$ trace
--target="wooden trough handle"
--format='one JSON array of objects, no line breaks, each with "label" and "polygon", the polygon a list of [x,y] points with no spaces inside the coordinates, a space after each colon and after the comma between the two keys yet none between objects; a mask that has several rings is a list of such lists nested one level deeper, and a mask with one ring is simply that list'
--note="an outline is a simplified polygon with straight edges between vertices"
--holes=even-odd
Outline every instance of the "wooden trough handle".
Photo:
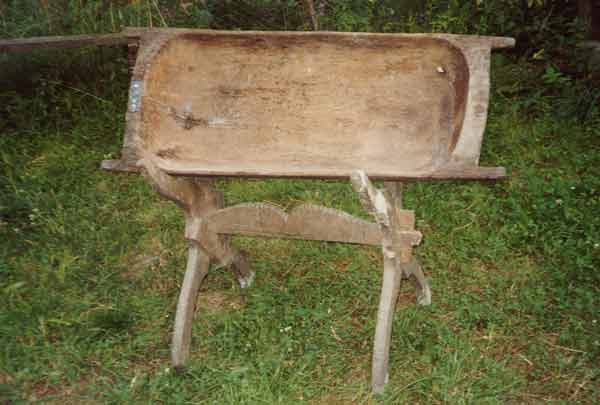
[{"label": "wooden trough handle", "polygon": [[89,45],[103,45],[110,46],[135,44],[139,41],[144,29],[138,28],[125,28],[122,32],[114,34],[88,35],[50,36],[12,39],[8,40],[0,40],[0,53],[23,53],[43,49],[61,49],[76,48]]}]

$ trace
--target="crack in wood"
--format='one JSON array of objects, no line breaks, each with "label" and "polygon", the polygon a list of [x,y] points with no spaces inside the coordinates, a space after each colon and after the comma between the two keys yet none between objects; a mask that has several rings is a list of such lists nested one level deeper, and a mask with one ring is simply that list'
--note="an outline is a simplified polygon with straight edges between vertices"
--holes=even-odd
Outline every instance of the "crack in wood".
[{"label": "crack in wood", "polygon": [[185,130],[189,130],[197,126],[207,127],[209,125],[209,121],[207,119],[194,117],[192,113],[190,112],[177,113],[175,109],[169,106],[169,113],[175,120],[177,124]]}]

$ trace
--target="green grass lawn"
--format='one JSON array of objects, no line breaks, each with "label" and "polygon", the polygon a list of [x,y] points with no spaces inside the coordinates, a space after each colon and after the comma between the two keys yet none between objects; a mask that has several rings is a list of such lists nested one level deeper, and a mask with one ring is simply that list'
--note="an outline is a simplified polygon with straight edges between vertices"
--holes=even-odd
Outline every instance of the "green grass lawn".
[{"label": "green grass lawn", "polygon": [[[597,119],[578,120],[561,112],[568,101],[512,90],[526,79],[518,66],[494,57],[492,100],[481,165],[505,165],[510,180],[495,184],[445,182],[407,185],[405,206],[416,211],[417,227],[425,236],[416,253],[433,287],[433,306],[417,308],[413,290],[405,284],[397,306],[391,355],[391,379],[385,394],[374,398],[370,392],[370,360],[382,269],[381,252],[376,248],[331,243],[235,238],[235,244],[248,251],[258,278],[249,290],[241,290],[227,270],[214,267],[201,288],[193,334],[191,360],[185,374],[175,374],[169,364],[169,346],[178,291],[182,281],[186,255],[182,214],[173,204],[161,199],[137,175],[115,175],[98,170],[101,159],[118,157],[121,144],[127,89],[126,63],[120,52],[90,49],[66,54],[0,57],[7,81],[0,91],[0,403],[42,402],[57,403],[392,403],[597,403],[599,398],[600,310],[600,139]],[[244,201],[269,201],[288,208],[301,201],[320,203],[366,217],[348,182],[220,180],[228,205]]]}]

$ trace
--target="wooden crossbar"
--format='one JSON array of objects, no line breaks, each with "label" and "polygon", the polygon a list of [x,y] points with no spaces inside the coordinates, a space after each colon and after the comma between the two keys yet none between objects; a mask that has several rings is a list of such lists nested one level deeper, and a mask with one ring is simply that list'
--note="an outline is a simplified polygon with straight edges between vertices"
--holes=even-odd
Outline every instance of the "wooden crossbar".
[{"label": "wooden crossbar", "polygon": [[[244,203],[219,210],[207,215],[203,219],[210,231],[222,234],[242,235],[249,236],[288,239],[294,239],[337,242],[381,246],[383,236],[377,223],[370,222],[353,216],[345,212],[336,209],[310,204],[302,204],[294,208],[288,213],[271,204],[265,203]],[[406,240],[418,241],[421,237],[420,232],[414,231],[414,212],[404,209],[400,223],[406,224],[398,230]]]}]

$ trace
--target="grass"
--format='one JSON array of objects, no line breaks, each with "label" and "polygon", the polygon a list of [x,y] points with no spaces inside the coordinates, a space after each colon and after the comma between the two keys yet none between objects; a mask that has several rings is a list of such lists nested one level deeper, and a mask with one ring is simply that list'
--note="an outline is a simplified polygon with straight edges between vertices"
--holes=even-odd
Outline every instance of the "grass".
[{"label": "grass", "polygon": [[[119,51],[86,49],[56,55],[48,53],[0,59],[3,69],[0,123],[0,400],[9,403],[41,402],[56,403],[504,403],[597,403],[600,396],[598,364],[600,357],[599,292],[600,224],[600,158],[597,115],[583,122],[557,117],[556,100],[526,92],[506,93],[500,90],[524,79],[514,74],[515,64],[495,57],[493,67],[493,96],[481,164],[507,166],[511,179],[497,184],[454,183],[420,183],[407,186],[406,205],[417,212],[417,227],[426,237],[416,253],[431,281],[434,294],[432,307],[415,307],[413,291],[404,285],[394,321],[390,384],[382,397],[372,397],[369,387],[371,350],[382,265],[379,249],[340,244],[236,238],[236,245],[248,251],[258,275],[254,287],[241,291],[227,271],[214,267],[202,287],[194,329],[191,361],[185,374],[177,375],[169,367],[169,342],[177,296],[185,263],[182,215],[174,205],[161,199],[136,175],[111,175],[97,169],[101,159],[119,156],[127,90],[126,56]],[[317,202],[364,216],[348,182],[272,181],[219,181],[228,204],[244,201],[271,201],[288,208],[299,201]]]}]

